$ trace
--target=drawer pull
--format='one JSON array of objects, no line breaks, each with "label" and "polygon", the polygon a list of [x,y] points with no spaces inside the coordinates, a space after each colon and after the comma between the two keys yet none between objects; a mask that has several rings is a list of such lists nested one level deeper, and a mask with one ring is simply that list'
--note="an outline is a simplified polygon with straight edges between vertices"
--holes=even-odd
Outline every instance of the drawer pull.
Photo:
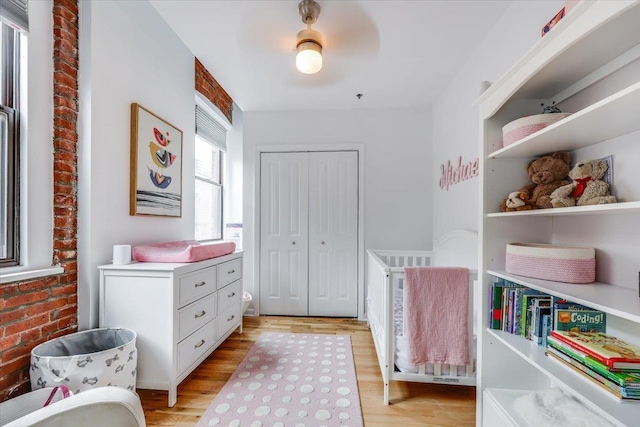
[{"label": "drawer pull", "polygon": [[200,343],[195,345],[194,344],[194,349],[198,348],[205,344],[205,340],[203,338]]},{"label": "drawer pull", "polygon": [[228,271],[228,274],[232,274],[235,273],[235,269],[231,269],[233,270]]},{"label": "drawer pull", "polygon": [[228,318],[227,317],[227,322],[232,321],[235,317],[236,316],[232,315]]},{"label": "drawer pull", "polygon": [[202,283],[196,283],[195,286],[196,288],[199,287],[203,286],[207,283],[204,281],[200,282]]},{"label": "drawer pull", "polygon": [[234,297],[236,295],[235,292],[232,292],[232,293],[228,295],[228,298]]},{"label": "drawer pull", "polygon": [[206,313],[203,309],[202,312],[198,314],[194,314],[196,315],[193,317],[198,318],[204,316]]}]

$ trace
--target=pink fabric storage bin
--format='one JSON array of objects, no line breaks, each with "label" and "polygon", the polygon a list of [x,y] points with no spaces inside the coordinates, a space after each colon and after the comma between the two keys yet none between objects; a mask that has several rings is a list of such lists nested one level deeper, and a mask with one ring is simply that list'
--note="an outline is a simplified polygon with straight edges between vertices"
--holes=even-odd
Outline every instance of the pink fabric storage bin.
[{"label": "pink fabric storage bin", "polygon": [[515,120],[509,123],[503,127],[503,146],[506,146],[518,141],[534,133],[571,115],[571,113],[548,113],[544,114],[541,114],[523,117]]},{"label": "pink fabric storage bin", "polygon": [[535,278],[560,282],[581,284],[594,282],[596,273],[595,248],[564,246],[541,244],[511,243],[507,244],[505,269],[508,273]]},{"label": "pink fabric storage bin", "polygon": [[201,244],[194,240],[185,240],[183,241],[177,241],[136,246],[133,250],[133,257],[136,261],[143,262],[164,262],[187,263],[199,261],[218,257],[233,253],[237,245],[233,242],[222,242],[207,244]]}]

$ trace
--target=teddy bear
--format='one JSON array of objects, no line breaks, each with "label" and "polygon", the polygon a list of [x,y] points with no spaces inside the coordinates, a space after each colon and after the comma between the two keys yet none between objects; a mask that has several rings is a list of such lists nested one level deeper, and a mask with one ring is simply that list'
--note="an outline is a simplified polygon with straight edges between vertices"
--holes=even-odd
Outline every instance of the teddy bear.
[{"label": "teddy bear", "polygon": [[504,212],[522,210],[552,208],[550,195],[557,189],[563,186],[570,184],[570,180],[566,179],[570,169],[570,157],[568,152],[560,151],[531,160],[527,166],[527,173],[532,183],[525,186],[515,192],[511,192],[508,197],[504,199],[500,205],[500,210]]},{"label": "teddy bear", "polygon": [[573,169],[569,172],[569,176],[574,182],[556,189],[551,195],[551,202],[554,207],[563,207],[593,205],[599,204],[616,203],[617,198],[609,193],[609,184],[601,180],[608,168],[608,163],[604,160],[590,160],[576,164]]}]

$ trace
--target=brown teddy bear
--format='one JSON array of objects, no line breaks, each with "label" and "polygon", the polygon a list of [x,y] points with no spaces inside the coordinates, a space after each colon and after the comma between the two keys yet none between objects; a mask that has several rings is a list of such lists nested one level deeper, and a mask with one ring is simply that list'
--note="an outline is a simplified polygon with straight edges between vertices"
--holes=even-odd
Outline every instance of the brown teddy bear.
[{"label": "brown teddy bear", "polygon": [[500,210],[504,212],[510,211],[551,208],[553,207],[550,196],[555,190],[571,183],[566,179],[570,169],[570,157],[568,152],[556,152],[530,161],[527,167],[527,172],[532,182],[515,192],[510,193],[508,197],[501,202],[500,206]]},{"label": "brown teddy bear", "polygon": [[610,195],[608,183],[601,180],[608,168],[607,162],[603,160],[591,160],[578,163],[569,173],[569,177],[573,179],[573,182],[557,189],[551,195],[551,202],[554,207],[565,207],[604,204],[617,202],[615,196]]}]

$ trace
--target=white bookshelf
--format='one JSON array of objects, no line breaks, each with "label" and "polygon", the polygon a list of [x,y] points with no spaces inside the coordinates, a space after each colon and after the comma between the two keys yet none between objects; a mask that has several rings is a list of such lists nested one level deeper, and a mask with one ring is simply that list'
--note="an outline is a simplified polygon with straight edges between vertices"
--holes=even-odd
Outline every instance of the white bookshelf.
[{"label": "white bookshelf", "polygon": [[587,284],[571,284],[531,278],[508,273],[504,271],[487,270],[488,274],[522,285],[529,288],[552,294],[558,297],[591,307],[609,314],[635,322],[640,323],[640,299],[637,291],[629,288],[598,282]]},{"label": "white bookshelf", "polygon": [[[584,376],[545,355],[545,349],[522,337],[490,329],[489,309],[491,284],[500,278],[599,310],[607,313],[607,332],[624,337],[640,346],[640,300],[638,286],[640,267],[640,139],[640,21],[640,1],[582,1],[544,37],[478,99],[481,128],[482,215],[480,220],[481,258],[479,312],[483,313],[478,338],[477,426],[529,426],[513,408],[513,401],[526,393],[556,386],[616,426],[635,426],[640,418],[640,402],[621,400]],[[571,167],[578,161],[612,155],[614,163],[613,193],[618,197],[619,203],[605,205],[509,212],[498,212],[497,201],[526,184],[526,164],[533,158],[559,150],[571,152]],[[523,242],[590,246],[596,249],[597,281],[590,284],[569,284],[520,276],[505,271],[506,243]],[[574,114],[509,146],[501,146],[502,126],[519,117],[539,113],[540,104],[558,101],[563,112],[565,99]]]},{"label": "white bookshelf", "polygon": [[637,114],[637,107],[640,103],[640,83],[637,83],[557,122],[515,143],[489,154],[491,158],[535,156],[540,153],[563,150],[570,151],[589,146],[635,131],[640,130],[640,120]]}]

